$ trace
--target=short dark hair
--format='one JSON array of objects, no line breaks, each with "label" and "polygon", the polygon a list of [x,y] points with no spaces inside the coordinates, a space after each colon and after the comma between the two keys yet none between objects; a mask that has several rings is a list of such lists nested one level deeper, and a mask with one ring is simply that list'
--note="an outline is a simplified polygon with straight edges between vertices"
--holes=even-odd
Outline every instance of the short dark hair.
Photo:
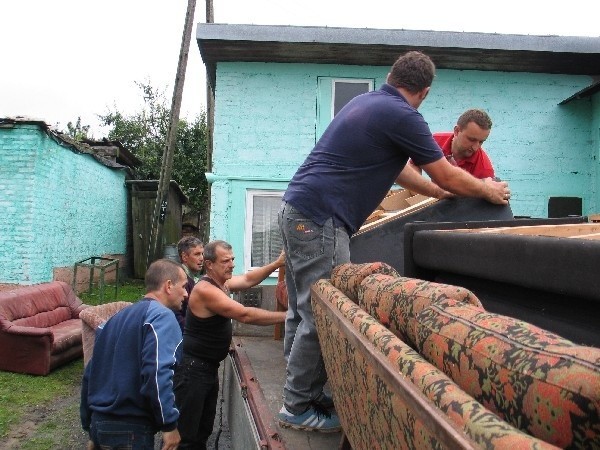
[{"label": "short dark hair", "polygon": [[181,238],[177,244],[178,253],[181,258],[182,253],[187,253],[193,248],[199,246],[203,246],[203,242],[197,237],[193,236],[186,236]]},{"label": "short dark hair", "polygon": [[426,55],[417,51],[409,51],[399,57],[393,65],[387,80],[389,84],[397,88],[403,88],[412,93],[416,93],[421,91],[426,88],[431,86],[435,75],[435,66],[432,60]]},{"label": "short dark hair", "polygon": [[176,283],[180,278],[180,274],[183,270],[181,264],[169,259],[158,259],[150,264],[145,275],[145,282],[146,292],[151,292],[160,289],[161,285],[168,280]]},{"label": "short dark hair", "polygon": [[217,255],[216,254],[216,247],[220,247],[226,250],[231,250],[232,246],[225,241],[221,240],[215,240],[208,243],[204,248],[204,260],[210,261],[214,263],[216,260]]},{"label": "short dark hair", "polygon": [[492,127],[492,123],[491,119],[488,114],[484,111],[479,109],[469,109],[460,116],[457,121],[457,125],[463,130],[470,122],[474,122],[481,128],[485,130],[490,130]]}]

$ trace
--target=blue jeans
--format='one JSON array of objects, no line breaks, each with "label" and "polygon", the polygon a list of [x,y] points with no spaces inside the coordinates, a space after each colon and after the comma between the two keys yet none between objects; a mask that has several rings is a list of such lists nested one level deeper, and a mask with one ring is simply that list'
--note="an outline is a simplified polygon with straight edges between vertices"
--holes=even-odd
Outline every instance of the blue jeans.
[{"label": "blue jeans", "polygon": [[349,236],[343,227],[334,227],[331,218],[322,227],[305,216],[288,203],[283,202],[278,218],[286,256],[286,284],[288,292],[288,308],[285,325],[284,356],[287,360],[286,381],[284,388],[284,404],[289,411],[295,414],[301,414],[309,407],[311,402],[321,394],[327,379],[310,300],[310,288],[313,283],[322,278],[329,278],[333,267],[350,261]]},{"label": "blue jeans", "polygon": [[217,406],[219,385],[218,372],[219,364],[209,362],[184,355],[182,362],[177,366],[173,381],[176,404],[180,412],[178,423],[178,428],[181,438],[179,449],[206,449],[206,443],[213,429]]},{"label": "blue jeans", "polygon": [[92,413],[92,417],[90,429],[90,438],[98,449],[103,450],[153,450],[155,430],[151,427],[147,425],[131,423],[123,421],[105,420],[96,418],[96,414]]}]

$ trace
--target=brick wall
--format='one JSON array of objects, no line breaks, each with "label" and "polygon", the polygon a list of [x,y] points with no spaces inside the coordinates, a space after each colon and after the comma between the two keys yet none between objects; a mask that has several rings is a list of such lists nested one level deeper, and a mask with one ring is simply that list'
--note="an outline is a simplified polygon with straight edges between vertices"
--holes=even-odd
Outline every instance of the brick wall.
[{"label": "brick wall", "polygon": [[0,207],[5,216],[0,223],[0,233],[3,239],[0,248],[0,283],[13,284],[33,284],[53,280],[53,270],[58,267],[71,267],[75,262],[91,256],[125,253],[127,214],[127,193],[124,183],[125,171],[112,169],[101,164],[90,155],[77,153],[62,145],[47,134],[36,124],[20,124],[10,128],[0,128]]},{"label": "brick wall", "polygon": [[[547,217],[548,198],[552,196],[575,196],[583,198],[584,214],[600,211],[599,176],[600,94],[572,101],[565,105],[558,104],[593,82],[589,76],[447,70],[439,69],[431,91],[420,110],[432,131],[450,131],[463,111],[470,108],[487,109],[495,125],[484,147],[490,155],[499,177],[510,182],[513,194],[511,205],[515,215]],[[213,170],[216,180],[213,186],[211,212],[211,236],[243,242],[243,214],[232,207],[232,198],[244,194],[235,192],[234,179],[249,179],[245,187],[252,188],[253,180],[282,180],[282,190],[315,144],[317,77],[375,78],[377,88],[385,81],[389,67],[343,66],[322,64],[220,63],[217,67]]]}]

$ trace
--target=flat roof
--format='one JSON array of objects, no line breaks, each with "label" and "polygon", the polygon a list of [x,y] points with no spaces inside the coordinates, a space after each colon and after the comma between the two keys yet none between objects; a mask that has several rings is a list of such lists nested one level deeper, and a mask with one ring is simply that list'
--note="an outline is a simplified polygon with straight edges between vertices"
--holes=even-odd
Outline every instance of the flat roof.
[{"label": "flat roof", "polygon": [[391,66],[400,54],[410,50],[419,50],[430,56],[439,69],[475,70],[585,75],[600,75],[600,37],[513,35],[509,34],[388,29],[322,27],[197,23],[196,37],[203,61],[212,71],[216,63],[229,61],[303,63]]}]

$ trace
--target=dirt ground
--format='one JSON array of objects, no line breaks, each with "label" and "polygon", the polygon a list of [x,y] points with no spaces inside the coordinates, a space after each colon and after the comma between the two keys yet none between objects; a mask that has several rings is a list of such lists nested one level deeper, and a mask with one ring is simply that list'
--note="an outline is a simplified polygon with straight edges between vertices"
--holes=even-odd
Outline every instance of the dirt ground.
[{"label": "dirt ground", "polygon": [[[70,395],[58,398],[48,405],[34,405],[18,425],[11,427],[6,439],[0,442],[0,450],[44,449],[81,450],[86,448],[88,438],[87,433],[82,430],[79,417],[79,411],[80,393],[78,389]],[[218,443],[218,450],[231,450],[231,437],[227,424],[225,422]],[[215,438],[219,429],[219,411],[218,409],[213,433],[207,444],[207,448],[215,449]],[[160,433],[155,437],[155,450],[159,450],[161,442]]]},{"label": "dirt ground", "polygon": [[82,430],[79,420],[79,392],[77,391],[68,396],[59,398],[47,405],[34,405],[18,425],[11,428],[5,441],[0,444],[0,449],[47,448],[58,448],[66,450],[84,449],[87,442],[87,434]]}]

